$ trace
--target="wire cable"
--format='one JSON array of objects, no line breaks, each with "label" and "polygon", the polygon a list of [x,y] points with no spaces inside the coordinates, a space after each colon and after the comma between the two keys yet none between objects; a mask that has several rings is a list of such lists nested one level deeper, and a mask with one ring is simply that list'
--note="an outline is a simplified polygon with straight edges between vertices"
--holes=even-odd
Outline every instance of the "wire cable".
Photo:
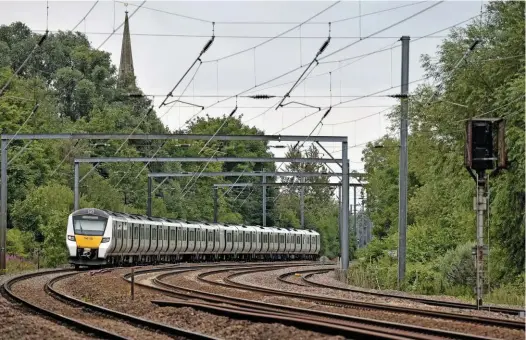
[{"label": "wire cable", "polygon": [[23,123],[16,132],[14,136],[8,140],[6,147],[8,147],[11,142],[18,134],[27,123],[32,116],[36,113],[39,108],[40,104],[38,102],[33,108],[29,115]]},{"label": "wire cable", "polygon": [[165,98],[159,107],[160,108],[164,105],[169,97],[173,96],[173,92],[183,80],[189,72],[195,65],[198,61],[200,62],[199,66],[201,66],[202,62],[201,58],[204,53],[206,53],[213,43],[215,38],[215,34],[213,33],[212,37],[210,38],[194,61],[184,74],[172,89],[166,96]]},{"label": "wire cable", "polygon": [[296,29],[302,25],[304,25],[313,19],[327,11],[342,1],[337,1],[309,18],[303,22],[281,33],[274,37],[268,39],[256,45],[246,49],[212,60],[203,61],[207,63],[224,60],[252,50],[253,49],[264,45]]},{"label": "wire cable", "polygon": [[[84,16],[71,30],[72,31],[73,31],[83,22],[96,6],[99,2],[99,0],[97,0],[88,11]],[[115,28],[114,31],[115,33]]]},{"label": "wire cable", "polygon": [[[118,30],[124,25],[125,21],[123,21],[118,27],[113,30],[110,34],[97,48],[97,49],[101,49],[101,48],[115,33]],[[131,19],[135,14],[143,5],[147,0],[144,0],[128,17],[128,19]]]},{"label": "wire cable", "polygon": [[350,47],[363,40],[392,28],[413,18],[435,7],[444,2],[444,0],[440,0],[425,8],[399,21],[377,31],[376,31],[368,36],[359,40],[349,44],[321,58],[320,59],[320,60],[325,59]]},{"label": "wire cable", "polygon": [[42,44],[46,39],[48,37],[49,31],[45,30],[47,31],[45,33],[35,45],[29,54],[23,62],[13,74],[9,77],[7,81],[4,85],[0,90],[0,97],[3,97],[2,96],[12,81],[24,67],[31,58],[35,52]]}]

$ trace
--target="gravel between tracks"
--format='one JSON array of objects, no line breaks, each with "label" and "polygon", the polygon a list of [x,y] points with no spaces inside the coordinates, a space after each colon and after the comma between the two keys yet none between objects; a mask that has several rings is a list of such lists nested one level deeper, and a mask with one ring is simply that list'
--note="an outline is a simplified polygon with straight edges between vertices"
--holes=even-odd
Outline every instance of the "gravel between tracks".
[{"label": "gravel between tracks", "polygon": [[[17,295],[41,307],[63,315],[80,321],[132,339],[149,339],[153,340],[162,339],[172,339],[165,335],[134,326],[130,324],[95,313],[90,312],[61,302],[48,295],[44,290],[45,284],[51,279],[62,274],[50,274],[29,279],[15,283],[12,287],[12,291]],[[82,281],[75,275],[72,279],[75,285]],[[111,287],[111,283],[107,282],[105,287]],[[101,286],[96,287],[100,290]]]},{"label": "gravel between tracks", "polygon": [[[76,332],[65,326],[60,325],[50,320],[41,317],[28,311],[24,308],[5,299],[4,296],[0,296],[0,323],[0,338],[6,339],[29,340],[54,339],[62,340],[73,339],[91,339],[91,337]],[[0,276],[0,286],[10,279],[20,274],[9,274]]]},{"label": "gravel between tracks", "polygon": [[[327,306],[291,298],[230,288],[225,288],[201,283],[197,280],[197,276],[200,272],[212,270],[211,269],[181,274],[167,278],[166,282],[183,287],[202,290],[208,292],[235,296],[240,298],[294,306],[362,317],[421,326],[426,327],[499,338],[504,339],[524,339],[524,331],[503,328],[443,319],[426,317],[402,313],[386,312],[385,311]],[[317,289],[319,296],[323,294],[320,289],[325,290],[329,289],[310,287],[302,287],[279,282],[277,276],[286,272],[295,270],[305,270],[310,267],[291,267],[280,270],[270,270],[263,272],[249,274],[234,278],[234,281],[250,284],[255,286],[276,288],[288,291],[300,291],[305,288]],[[394,304],[394,301],[376,300],[367,295],[355,293],[362,296],[360,301],[371,302],[377,302]],[[220,280],[230,273],[221,273],[206,277],[211,280]],[[341,292],[347,294],[348,299],[358,299],[346,292]],[[413,302],[406,306],[415,307]]]},{"label": "gravel between tracks", "polygon": [[[352,286],[338,280],[336,278],[333,272],[327,272],[329,273],[313,274],[308,280],[314,282],[341,288],[346,288],[366,292],[381,293],[400,296],[401,297],[413,297],[440,301],[460,303],[469,303],[466,301],[452,296],[436,295],[422,295],[411,293],[394,290],[384,290],[370,289],[356,286]],[[522,306],[485,303],[486,306],[490,306],[508,308],[518,308],[516,309],[525,308]],[[297,282],[303,282],[299,276]],[[295,282],[293,279],[289,281]]]},{"label": "gravel between tracks", "polygon": [[[92,276],[88,273],[83,273],[78,276],[58,282],[55,287],[60,291],[95,304],[155,321],[221,338],[246,340],[251,339],[330,339],[339,340],[343,337],[331,337],[316,332],[306,331],[276,323],[260,323],[233,319],[204,312],[187,307],[178,308],[172,307],[158,307],[150,302],[154,299],[172,300],[167,296],[136,286],[135,293],[135,299],[131,302],[130,295],[130,285],[122,279],[122,275],[129,273],[129,269],[121,269]],[[150,274],[136,277],[137,283],[154,275]],[[107,287],[112,288],[103,290],[99,287]]]},{"label": "gravel between tracks", "polygon": [[[354,292],[350,292],[319,287],[294,285],[281,282],[276,278],[281,274],[310,269],[319,269],[320,267],[312,266],[314,267],[300,267],[257,273],[234,278],[233,281],[254,285],[264,285],[265,287],[282,290],[325,297],[332,297],[340,299],[344,299],[392,305],[429,310],[458,313],[468,315],[496,318],[520,321],[525,320],[519,316],[485,311],[472,310],[455,308],[429,305],[414,301],[397,298],[375,296]],[[290,275],[288,280],[293,280]],[[411,296],[407,293],[406,296]]]}]

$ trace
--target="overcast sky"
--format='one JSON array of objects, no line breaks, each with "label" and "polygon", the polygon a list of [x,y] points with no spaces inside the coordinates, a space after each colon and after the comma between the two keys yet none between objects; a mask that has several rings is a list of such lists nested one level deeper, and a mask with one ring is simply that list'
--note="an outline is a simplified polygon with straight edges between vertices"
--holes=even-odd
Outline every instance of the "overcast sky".
[{"label": "overcast sky", "polygon": [[[380,95],[399,93],[401,60],[400,37],[405,34],[411,36],[409,81],[419,80],[424,74],[419,62],[421,54],[433,54],[448,30],[422,40],[417,38],[456,24],[479,14],[482,1],[446,1],[420,14],[371,37],[367,37],[437,3],[432,1],[342,1],[305,24],[281,37],[256,48],[250,48],[307,20],[336,2],[332,1],[203,2],[147,1],[130,19],[133,60],[138,84],[144,93],[156,95],[157,107],[195,59],[212,34],[212,22],[216,22],[215,29],[216,38],[212,46],[202,57],[203,63],[181,99],[205,107],[246,90],[311,62],[328,35],[330,21],[332,40],[307,80],[293,91],[289,100],[324,108],[353,99],[357,100],[334,107],[315,134],[348,136],[350,149],[351,169],[361,170],[361,145],[385,134],[387,124],[381,111],[396,103],[395,99],[376,96],[362,99],[354,98],[394,87]],[[323,110],[282,131],[285,127],[318,110],[293,104],[278,110],[272,109],[252,121],[280,98],[265,100],[237,98],[238,114],[243,112],[243,120],[269,133],[305,135],[311,132],[323,115]],[[95,49],[124,21],[125,4],[121,2],[99,1],[92,11],[76,29],[86,33]],[[0,1],[0,25],[21,21],[34,30],[43,32],[46,28],[46,2]],[[96,1],[49,1],[49,27],[50,31],[71,30],[85,15]],[[180,127],[189,118],[198,112],[197,108],[177,105],[156,110],[163,122],[172,129]],[[251,90],[248,94],[284,95],[305,68]],[[113,62],[119,64],[122,35],[122,27],[100,48],[111,53]],[[216,116],[230,113],[237,103],[234,98],[217,104],[201,113]],[[173,94],[181,95],[195,71],[195,66]],[[394,48],[357,60],[341,60],[389,47]],[[405,7],[346,21],[339,20],[405,5]],[[327,149],[339,158],[341,146],[327,144]],[[128,10],[131,15],[140,3],[129,1]],[[249,51],[219,61],[215,60],[245,49]],[[336,53],[332,53],[354,42],[355,44]],[[282,149],[276,149],[276,156],[282,156]],[[415,88],[416,83],[409,86],[410,90]],[[225,97],[202,97],[218,95]]]}]

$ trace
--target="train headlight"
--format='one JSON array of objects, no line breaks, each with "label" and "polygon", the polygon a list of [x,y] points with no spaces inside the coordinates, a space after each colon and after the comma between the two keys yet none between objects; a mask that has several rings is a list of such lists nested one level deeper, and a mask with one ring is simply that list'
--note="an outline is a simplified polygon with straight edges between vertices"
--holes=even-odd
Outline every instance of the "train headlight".
[{"label": "train headlight", "polygon": [[110,242],[110,237],[103,237],[101,243],[105,243]]},{"label": "train headlight", "polygon": [[67,237],[69,241],[75,241],[75,236],[72,235],[68,235]]}]

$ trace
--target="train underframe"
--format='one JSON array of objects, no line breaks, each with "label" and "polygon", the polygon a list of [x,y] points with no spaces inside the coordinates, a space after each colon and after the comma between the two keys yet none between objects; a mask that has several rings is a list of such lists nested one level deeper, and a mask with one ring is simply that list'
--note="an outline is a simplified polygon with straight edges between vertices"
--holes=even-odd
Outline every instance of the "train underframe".
[{"label": "train underframe", "polygon": [[266,261],[270,262],[275,261],[308,260],[315,260],[319,259],[319,255],[315,254],[269,254],[176,254],[150,255],[130,254],[109,256],[105,259],[95,258],[87,258],[80,256],[74,258],[70,258],[69,263],[75,266],[76,270],[81,267],[102,267],[125,266],[148,265],[152,265],[187,262],[192,263],[208,262],[229,261],[244,261],[249,262]]}]

